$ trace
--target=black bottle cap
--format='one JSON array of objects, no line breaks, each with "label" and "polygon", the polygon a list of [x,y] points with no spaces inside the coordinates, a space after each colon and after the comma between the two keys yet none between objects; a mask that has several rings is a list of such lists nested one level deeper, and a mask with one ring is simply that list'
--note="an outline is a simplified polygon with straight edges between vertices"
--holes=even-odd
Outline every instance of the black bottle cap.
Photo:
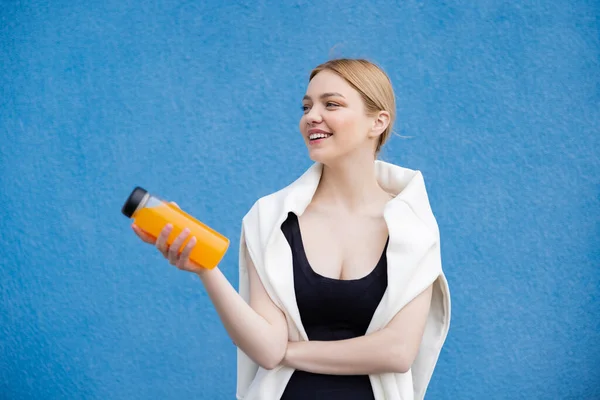
[{"label": "black bottle cap", "polygon": [[121,211],[126,217],[131,218],[133,214],[145,196],[148,192],[144,189],[140,187],[136,187],[131,193],[124,204]]}]

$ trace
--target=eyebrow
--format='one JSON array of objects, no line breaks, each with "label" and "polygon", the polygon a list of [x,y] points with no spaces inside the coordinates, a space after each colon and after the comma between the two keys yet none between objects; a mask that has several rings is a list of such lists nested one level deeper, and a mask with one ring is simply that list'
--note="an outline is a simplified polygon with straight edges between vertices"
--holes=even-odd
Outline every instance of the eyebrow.
[{"label": "eyebrow", "polygon": [[[320,99],[322,99],[330,97],[340,97],[345,98],[342,94],[335,92],[327,92],[329,93],[325,93],[320,96]],[[306,95],[303,98],[303,100],[312,100],[310,96]]]}]

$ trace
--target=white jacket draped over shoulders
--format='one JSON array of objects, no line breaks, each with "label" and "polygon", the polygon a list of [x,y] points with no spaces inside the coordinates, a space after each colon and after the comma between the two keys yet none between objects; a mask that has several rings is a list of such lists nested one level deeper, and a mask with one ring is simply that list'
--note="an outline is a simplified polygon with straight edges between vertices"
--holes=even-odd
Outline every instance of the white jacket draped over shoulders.
[{"label": "white jacket draped over shoulders", "polygon": [[[385,205],[384,216],[389,234],[387,261],[388,286],[367,330],[367,334],[383,329],[403,307],[429,286],[433,284],[432,302],[422,342],[416,359],[408,372],[375,374],[369,375],[376,400],[419,400],[423,399],[449,329],[451,309],[449,286],[442,270],[439,228],[430,206],[422,174],[418,171],[377,160],[375,164],[377,179],[382,188],[395,196]],[[319,183],[323,166],[316,162],[300,177],[290,185],[258,200],[243,218],[239,252],[239,293],[249,303],[248,261],[252,261],[265,288],[272,301],[283,311],[286,317],[290,341],[309,340],[302,324],[296,301],[294,289],[292,253],[281,227],[289,212],[295,212],[299,217],[310,203]],[[275,400],[280,398],[295,369],[279,366],[271,370],[266,370],[256,364],[238,348],[237,371],[237,400]]]}]

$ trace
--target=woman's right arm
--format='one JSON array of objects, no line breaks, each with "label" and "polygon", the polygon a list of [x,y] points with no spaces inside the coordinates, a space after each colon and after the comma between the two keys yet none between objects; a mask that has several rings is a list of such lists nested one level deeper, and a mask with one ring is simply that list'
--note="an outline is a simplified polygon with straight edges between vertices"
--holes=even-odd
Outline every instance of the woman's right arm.
[{"label": "woman's right arm", "polygon": [[249,357],[262,367],[266,369],[271,369],[279,365],[285,354],[288,341],[287,323],[283,312],[272,302],[260,280],[255,267],[248,256],[248,267],[250,296],[249,305],[233,287],[218,267],[213,269],[207,269],[200,267],[189,261],[189,255],[196,242],[193,237],[182,250],[181,247],[188,235],[187,231],[183,231],[168,249],[166,241],[170,233],[170,225],[166,226],[155,241],[134,225],[132,227],[138,236],[147,243],[154,244],[170,263],[183,270],[195,273],[199,276],[224,326],[233,342]]},{"label": "woman's right arm", "polygon": [[278,307],[274,305],[263,286],[259,278],[251,259],[248,264],[250,295],[249,304],[241,297],[218,268],[201,270],[196,272],[202,281],[216,309],[225,328],[236,345],[247,355],[263,368],[271,369],[279,365],[285,354],[288,342],[287,323],[284,315]]}]

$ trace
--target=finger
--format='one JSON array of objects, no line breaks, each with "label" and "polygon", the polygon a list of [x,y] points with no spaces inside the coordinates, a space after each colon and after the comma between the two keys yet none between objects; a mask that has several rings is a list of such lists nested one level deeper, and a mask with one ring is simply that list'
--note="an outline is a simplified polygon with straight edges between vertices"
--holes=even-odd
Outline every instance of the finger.
[{"label": "finger", "polygon": [[138,225],[133,224],[132,227],[137,236],[141,238],[144,242],[149,243],[155,243],[156,239],[152,236],[146,233],[137,226]]},{"label": "finger", "polygon": [[167,240],[173,228],[172,224],[167,224],[163,229],[159,235],[156,241],[156,246],[159,251],[162,252],[165,257],[167,256],[166,253],[168,249],[167,246]]},{"label": "finger", "polygon": [[157,238],[155,245],[159,251],[163,252],[164,254],[167,250],[167,241],[170,234],[173,228],[171,224],[166,224],[164,228],[161,231],[158,237]]},{"label": "finger", "polygon": [[177,265],[177,267],[181,269],[185,268],[186,265],[189,260],[189,257],[191,253],[197,242],[195,237],[193,236],[183,250],[179,258]]},{"label": "finger", "polygon": [[179,256],[179,251],[182,245],[185,240],[189,235],[189,229],[185,228],[172,243],[168,252],[169,260],[172,265],[177,265],[177,260]]}]

